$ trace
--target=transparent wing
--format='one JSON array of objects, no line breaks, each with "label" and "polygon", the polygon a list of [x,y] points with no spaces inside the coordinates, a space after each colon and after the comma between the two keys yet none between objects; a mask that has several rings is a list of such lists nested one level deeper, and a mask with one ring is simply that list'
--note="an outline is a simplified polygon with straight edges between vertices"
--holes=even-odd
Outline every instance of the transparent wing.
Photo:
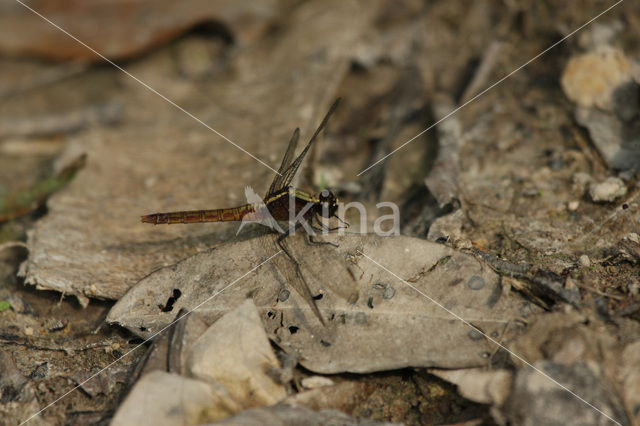
[{"label": "transparent wing", "polygon": [[[271,263],[274,271],[282,277],[284,281],[298,292],[307,303],[314,314],[322,324],[326,324],[319,310],[306,277],[323,276],[323,271],[327,269],[327,265],[331,265],[340,259],[332,259],[326,256],[328,248],[315,250],[311,253],[307,252],[306,256],[310,254],[321,264],[316,265],[304,258],[305,251],[310,249],[304,239],[303,233],[299,232],[279,240],[279,234],[270,232],[260,237],[263,249],[270,253],[279,250],[284,251],[283,255],[274,257]],[[326,126],[327,122],[339,103],[339,97],[332,105],[319,126],[304,149],[295,160],[291,163],[299,137],[299,129],[295,130],[292,136],[288,147],[276,176],[269,189],[268,195],[289,186],[309,149],[320,133]],[[334,274],[329,274],[328,287],[340,283],[345,287],[337,289],[337,293],[348,300],[356,300],[358,294],[354,279],[344,267],[342,271],[336,270]]]},{"label": "transparent wing", "polygon": [[334,246],[326,244],[318,244],[310,245],[303,231],[298,233],[301,238],[288,238],[288,251],[298,264],[301,273],[313,291],[317,293],[319,289],[328,290],[349,303],[355,303],[359,297],[359,288],[355,277],[350,270],[344,257],[339,254]]},{"label": "transparent wing", "polygon": [[280,249],[284,252],[278,256],[274,257],[270,262],[272,270],[276,275],[277,280],[280,275],[282,284],[294,289],[303,299],[309,306],[311,310],[321,323],[326,326],[325,320],[319,310],[309,285],[303,274],[299,263],[290,245],[288,240],[304,238],[302,234],[298,233],[291,235],[284,239],[278,240],[279,234],[269,232],[259,237],[261,241],[261,245],[268,255],[271,255]]},{"label": "transparent wing", "polygon": [[327,325],[316,301],[317,296],[327,291],[350,303],[355,303],[359,298],[359,286],[344,257],[337,253],[335,248],[330,245],[310,245],[303,230],[278,240],[279,234],[269,233],[260,236],[261,241],[259,245],[270,256],[282,249],[282,254],[273,258],[269,263],[269,267],[281,284],[296,291],[308,305],[312,313],[323,325]]},{"label": "transparent wing", "polygon": [[337,107],[341,99],[337,98],[332,105],[319,126],[304,149],[294,161],[282,174],[282,176],[278,176],[278,179],[281,184],[278,189],[280,189],[289,186],[294,177],[306,154],[313,143],[319,134],[325,127],[330,117]]},{"label": "transparent wing", "polygon": [[290,140],[288,147],[282,160],[282,162],[275,177],[270,186],[265,198],[275,192],[283,188],[284,186],[282,183],[285,175],[285,171],[288,167],[291,161],[296,150],[297,144],[299,139],[300,129],[296,128]]}]

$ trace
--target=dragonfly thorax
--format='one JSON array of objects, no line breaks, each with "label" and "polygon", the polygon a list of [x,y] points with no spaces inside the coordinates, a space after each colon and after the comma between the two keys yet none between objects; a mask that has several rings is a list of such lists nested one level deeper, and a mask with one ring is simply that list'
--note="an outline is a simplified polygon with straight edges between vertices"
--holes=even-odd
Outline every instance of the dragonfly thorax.
[{"label": "dragonfly thorax", "polygon": [[338,208],[338,200],[336,196],[330,191],[325,189],[319,194],[318,199],[319,201],[316,205],[316,213],[321,216],[327,218],[338,216],[336,215]]}]

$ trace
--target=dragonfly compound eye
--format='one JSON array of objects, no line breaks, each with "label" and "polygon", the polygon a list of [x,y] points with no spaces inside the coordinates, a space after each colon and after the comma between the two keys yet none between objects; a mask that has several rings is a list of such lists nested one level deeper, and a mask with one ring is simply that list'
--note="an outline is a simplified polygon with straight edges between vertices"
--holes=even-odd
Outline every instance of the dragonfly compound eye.
[{"label": "dragonfly compound eye", "polygon": [[325,189],[319,195],[319,200],[322,211],[321,215],[325,217],[330,217],[335,216],[338,209],[337,199],[334,194],[330,191]]}]

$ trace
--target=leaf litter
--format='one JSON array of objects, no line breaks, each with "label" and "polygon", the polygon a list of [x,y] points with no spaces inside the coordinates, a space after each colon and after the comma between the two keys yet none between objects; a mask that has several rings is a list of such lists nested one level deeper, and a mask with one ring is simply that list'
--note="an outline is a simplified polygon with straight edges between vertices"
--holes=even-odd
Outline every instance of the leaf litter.
[{"label": "leaf litter", "polygon": [[[209,300],[197,309],[199,316],[212,323],[251,297],[260,311],[266,329],[280,347],[299,356],[301,364],[310,370],[321,373],[357,372],[361,373],[394,369],[412,366],[451,368],[487,366],[498,348],[483,338],[481,332],[501,340],[517,331],[519,326],[511,319],[535,312],[536,308],[509,292],[503,292],[498,275],[473,256],[457,252],[445,246],[407,237],[384,238],[373,235],[346,234],[325,237],[339,246],[309,246],[299,233],[291,237],[289,245],[316,299],[316,303],[327,324],[321,324],[300,292],[289,289],[268,272],[274,267],[269,261],[248,276],[239,280],[238,271],[250,271],[274,254],[256,251],[257,240],[252,239],[224,244],[190,257],[172,266],[161,269],[144,278],[117,302],[106,320],[123,326],[141,337],[148,338],[174,320],[175,313],[161,310],[168,296],[177,288],[183,295],[173,307],[192,310],[203,301]],[[359,296],[356,302],[338,293],[343,282],[331,282],[334,277],[342,278],[345,274],[332,275],[331,270],[338,267],[354,274]],[[386,268],[399,274],[414,287],[473,325],[468,326],[421,294],[362,256],[359,251],[374,259],[384,259]],[[315,252],[335,249],[336,261],[325,265],[326,257]]]}]

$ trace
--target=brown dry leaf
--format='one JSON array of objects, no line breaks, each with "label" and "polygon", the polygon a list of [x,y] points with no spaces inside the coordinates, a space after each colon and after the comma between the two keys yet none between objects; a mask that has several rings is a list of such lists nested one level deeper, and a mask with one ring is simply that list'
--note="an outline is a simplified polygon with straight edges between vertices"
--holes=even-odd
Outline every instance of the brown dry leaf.
[{"label": "brown dry leaf", "polygon": [[[252,185],[258,193],[266,190],[274,172],[123,76],[123,81],[140,94],[126,109],[130,112],[129,122],[117,129],[90,131],[68,148],[69,157],[81,150],[87,153],[87,166],[67,188],[49,201],[49,215],[39,222],[29,237],[30,257],[21,270],[26,282],[76,296],[84,306],[90,297],[117,299],[133,284],[151,271],[174,263],[231,236],[237,225],[209,224],[186,227],[156,227],[140,223],[140,215],[165,210],[226,207],[243,204],[243,186]],[[335,95],[335,91],[349,66],[351,49],[370,18],[370,8],[356,2],[316,2],[305,3],[294,11],[290,26],[260,44],[238,49],[229,66],[232,71],[206,83],[189,85],[182,80],[174,81],[157,70],[166,68],[162,58],[132,67],[132,72],[167,95],[230,139],[273,166],[277,163],[294,128],[301,125],[303,139],[308,138]]]},{"label": "brown dry leaf", "polygon": [[[442,245],[404,236],[389,238],[372,235],[347,234],[343,236],[333,235],[325,237],[340,246],[309,246],[299,233],[290,238],[289,247],[300,261],[312,293],[323,296],[315,301],[328,326],[322,326],[305,300],[295,290],[282,298],[283,286],[267,271],[273,266],[269,262],[244,277],[242,271],[251,271],[272,255],[261,250],[261,244],[253,239],[225,244],[193,256],[173,266],[161,269],[140,281],[110,311],[106,321],[120,324],[141,337],[149,337],[172,321],[175,315],[161,310],[174,289],[179,289],[182,295],[174,304],[174,311],[181,308],[194,309],[211,322],[252,296],[271,337],[286,351],[297,353],[301,358],[301,364],[312,371],[323,373],[378,371],[413,366],[435,366],[443,368],[485,366],[496,349],[477,329],[499,341],[516,325],[511,319],[532,308],[511,293],[504,293],[495,273],[476,259]],[[351,304],[331,290],[337,284],[325,282],[327,269],[340,268],[351,270],[359,288],[359,300]],[[422,292],[477,327],[471,328],[363,256],[359,252],[383,263],[386,268],[402,277]],[[342,264],[326,263],[318,250],[333,250],[343,259]],[[346,281],[354,279],[345,274]]]},{"label": "brown dry leaf", "polygon": [[[248,42],[259,37],[272,25],[284,2],[273,0],[259,2],[230,0],[212,2],[205,0],[189,0],[180,2],[140,0],[120,0],[105,2],[94,2],[59,0],[40,0],[28,2],[28,6],[105,56],[112,59],[131,58],[166,42],[205,22],[216,22],[226,26],[240,42]],[[97,55],[17,2],[11,2],[3,6],[0,16],[0,27],[4,30],[0,42],[0,53],[12,55],[35,55],[54,60],[73,60],[85,62],[102,61]]]}]

